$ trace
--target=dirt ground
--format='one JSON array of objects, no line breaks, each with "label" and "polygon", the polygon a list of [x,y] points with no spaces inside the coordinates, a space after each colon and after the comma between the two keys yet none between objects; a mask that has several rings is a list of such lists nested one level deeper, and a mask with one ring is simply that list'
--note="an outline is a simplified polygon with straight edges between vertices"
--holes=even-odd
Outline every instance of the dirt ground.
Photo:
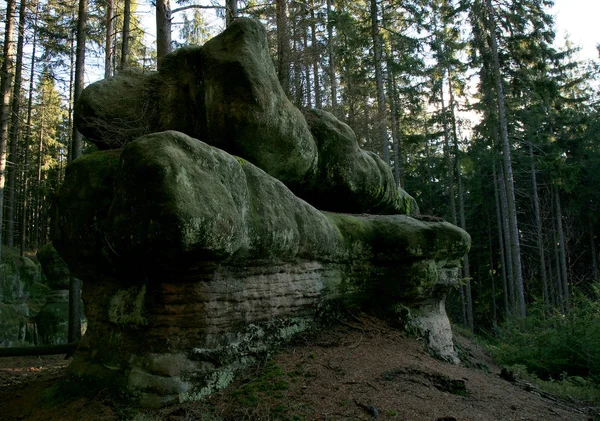
[{"label": "dirt ground", "polygon": [[511,383],[499,377],[500,369],[474,344],[462,337],[455,338],[464,364],[457,366],[433,359],[425,352],[421,343],[407,338],[384,322],[363,314],[315,334],[301,336],[262,364],[249,370],[226,389],[199,403],[189,403],[154,411],[140,410],[109,395],[104,391],[61,394],[56,392],[58,383],[65,379],[65,370],[68,364],[61,356],[0,358],[0,420],[32,420],[36,421],[81,420],[97,421],[128,420],[142,421],[159,420],[177,421],[200,420],[372,420],[420,421],[563,420],[600,420],[595,409],[559,400],[524,382]]}]

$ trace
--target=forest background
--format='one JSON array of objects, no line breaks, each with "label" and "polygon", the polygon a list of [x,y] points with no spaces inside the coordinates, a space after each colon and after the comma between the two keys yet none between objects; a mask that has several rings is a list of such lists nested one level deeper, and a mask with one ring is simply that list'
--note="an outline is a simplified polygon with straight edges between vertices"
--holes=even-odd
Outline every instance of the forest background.
[{"label": "forest background", "polygon": [[[324,108],[352,127],[362,147],[377,153],[391,167],[397,183],[415,197],[423,214],[442,218],[466,229],[472,236],[472,249],[464,260],[462,284],[448,299],[447,308],[454,322],[490,338],[495,355],[506,364],[522,364],[531,373],[546,380],[572,379],[600,384],[600,293],[597,234],[600,230],[600,123],[599,114],[600,59],[580,59],[579,48],[568,40],[557,44],[551,0],[239,0],[198,4],[160,0],[148,5],[124,0],[7,0],[0,8],[1,33],[0,198],[0,242],[25,254],[48,242],[51,202],[63,179],[67,162],[93,149],[73,128],[73,104],[85,83],[132,68],[144,73],[155,70],[166,53],[181,45],[202,44],[239,15],[259,19],[268,29],[273,59],[282,87],[298,108]],[[581,20],[593,14],[591,9],[580,9]]]}]

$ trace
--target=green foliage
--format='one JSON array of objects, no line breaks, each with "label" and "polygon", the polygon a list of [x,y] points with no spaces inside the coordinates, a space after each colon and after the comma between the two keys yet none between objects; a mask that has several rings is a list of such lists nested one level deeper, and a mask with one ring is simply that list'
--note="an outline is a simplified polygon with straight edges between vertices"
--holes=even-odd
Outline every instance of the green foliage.
[{"label": "green foliage", "polygon": [[595,285],[593,297],[589,297],[579,293],[573,298],[571,311],[565,314],[556,311],[549,315],[544,314],[543,303],[532,305],[528,317],[523,319],[519,318],[510,319],[498,329],[498,334],[490,350],[493,356],[499,363],[510,366],[520,364],[526,367],[527,371],[544,380],[568,379],[571,375],[586,378],[585,383],[590,382],[599,383],[600,377],[600,285]]},{"label": "green foliage", "polygon": [[[287,390],[289,387],[285,372],[279,366],[272,362],[267,362],[261,375],[256,377],[242,387],[235,391],[233,395],[237,402],[244,406],[255,407],[259,405],[263,400],[272,397],[278,399],[283,398],[282,391]],[[293,371],[289,377],[294,377],[297,373]]]}]

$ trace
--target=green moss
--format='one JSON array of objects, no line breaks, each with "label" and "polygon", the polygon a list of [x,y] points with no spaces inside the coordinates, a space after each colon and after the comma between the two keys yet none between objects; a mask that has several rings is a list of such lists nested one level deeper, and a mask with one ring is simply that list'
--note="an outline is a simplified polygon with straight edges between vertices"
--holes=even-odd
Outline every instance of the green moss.
[{"label": "green moss", "polygon": [[132,327],[143,326],[148,324],[148,320],[145,316],[145,303],[146,285],[140,287],[134,286],[126,290],[118,290],[111,299],[108,309],[108,317],[110,322],[120,325],[126,325]]}]

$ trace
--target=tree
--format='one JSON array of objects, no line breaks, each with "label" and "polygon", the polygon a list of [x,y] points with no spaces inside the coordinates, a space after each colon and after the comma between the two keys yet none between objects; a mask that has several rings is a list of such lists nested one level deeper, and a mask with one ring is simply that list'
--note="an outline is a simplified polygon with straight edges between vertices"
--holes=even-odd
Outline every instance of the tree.
[{"label": "tree", "polygon": [[[9,134],[10,112],[11,114],[10,102],[13,79],[13,53],[14,43],[13,39],[14,33],[14,20],[16,8],[15,0],[8,0],[7,4],[5,24],[5,34],[3,48],[3,58],[0,77],[0,91],[2,95],[2,100],[0,114],[0,221],[3,221],[4,199],[6,176],[7,146]],[[0,246],[2,243],[2,229],[0,229]],[[1,246],[0,248],[0,265],[2,260]]]}]

